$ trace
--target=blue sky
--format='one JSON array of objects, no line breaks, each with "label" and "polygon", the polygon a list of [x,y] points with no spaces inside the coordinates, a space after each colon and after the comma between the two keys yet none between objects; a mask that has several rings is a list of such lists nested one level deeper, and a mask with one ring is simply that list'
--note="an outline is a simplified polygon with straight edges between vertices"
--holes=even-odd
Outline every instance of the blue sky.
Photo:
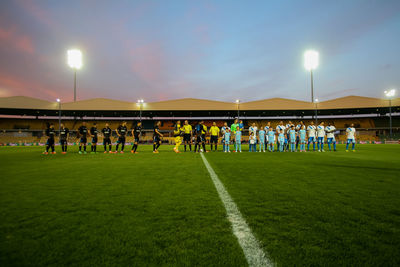
[{"label": "blue sky", "polygon": [[142,98],[148,101],[155,101],[189,97],[229,101],[241,100],[248,101],[274,97],[282,97],[310,101],[310,76],[303,66],[303,52],[308,49],[318,50],[320,54],[320,65],[315,72],[315,94],[321,101],[347,95],[382,97],[382,92],[389,88],[400,88],[400,1],[357,1],[171,1],[56,1],[2,0],[0,6],[0,96],[25,95],[50,100],[60,98],[64,101],[71,101],[73,97],[73,74],[66,63],[66,51],[71,48],[80,48],[84,55],[84,66],[78,73],[78,99],[101,97],[132,101]]}]

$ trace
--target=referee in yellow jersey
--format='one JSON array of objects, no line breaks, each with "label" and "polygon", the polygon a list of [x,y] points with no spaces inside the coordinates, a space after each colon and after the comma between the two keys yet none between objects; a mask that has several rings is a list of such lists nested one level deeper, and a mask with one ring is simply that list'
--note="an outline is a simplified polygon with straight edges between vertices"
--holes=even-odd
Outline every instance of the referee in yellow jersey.
[{"label": "referee in yellow jersey", "polygon": [[185,120],[183,127],[183,136],[184,148],[185,152],[188,144],[189,146],[190,151],[192,151],[192,147],[191,143],[192,137],[192,127],[188,122],[188,120]]},{"label": "referee in yellow jersey", "polygon": [[181,123],[182,122],[178,121],[177,122],[175,125],[174,132],[175,142],[175,146],[173,150],[177,153],[180,153],[179,148],[182,142],[182,138],[181,136],[182,132]]},{"label": "referee in yellow jersey", "polygon": [[220,130],[216,125],[216,122],[213,122],[213,124],[210,129],[210,141],[211,151],[213,151],[213,143],[215,146],[215,151],[217,151],[217,147],[219,134]]}]

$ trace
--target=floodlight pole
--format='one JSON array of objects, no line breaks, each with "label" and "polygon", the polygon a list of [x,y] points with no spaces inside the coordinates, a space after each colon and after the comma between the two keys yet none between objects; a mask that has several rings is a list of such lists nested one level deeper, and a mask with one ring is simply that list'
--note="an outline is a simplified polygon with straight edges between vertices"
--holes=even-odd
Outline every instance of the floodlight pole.
[{"label": "floodlight pole", "polygon": [[76,102],[76,78],[77,72],[76,68],[74,68],[74,102]]},{"label": "floodlight pole", "polygon": [[240,101],[237,105],[237,116],[239,122],[240,114]]},{"label": "floodlight pole", "polygon": [[311,68],[310,72],[311,76],[311,102],[314,103],[314,92],[313,77],[313,72]]},{"label": "floodlight pole", "polygon": [[318,106],[317,108],[318,102],[316,102],[315,105],[315,120],[317,126],[318,124]]},{"label": "floodlight pole", "polygon": [[59,132],[60,134],[61,126],[61,101],[58,101],[59,113]]},{"label": "floodlight pole", "polygon": [[392,109],[391,98],[389,98],[389,115],[390,123],[389,128],[390,126],[390,140],[394,140],[392,138]]},{"label": "floodlight pole", "polygon": [[140,122],[142,122],[142,109],[143,103],[140,103]]}]

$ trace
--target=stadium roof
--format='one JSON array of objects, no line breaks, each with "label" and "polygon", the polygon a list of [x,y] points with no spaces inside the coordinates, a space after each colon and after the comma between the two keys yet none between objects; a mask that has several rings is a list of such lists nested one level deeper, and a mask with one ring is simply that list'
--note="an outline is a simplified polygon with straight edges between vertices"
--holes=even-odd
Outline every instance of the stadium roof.
[{"label": "stadium roof", "polygon": [[[240,103],[239,109],[242,114],[249,116],[272,115],[301,115],[312,114],[317,107],[320,114],[327,114],[362,113],[377,113],[386,112],[389,104],[387,99],[382,99],[357,96],[349,96],[316,103],[280,98],[276,98]],[[205,116],[236,116],[238,107],[236,103],[208,100],[188,98],[174,100],[145,103],[143,107],[143,116]],[[100,98],[81,100],[81,101],[61,103],[61,108],[64,115],[89,116],[95,115],[114,116],[137,116],[140,109],[136,102],[131,102]],[[52,102],[34,98],[22,96],[15,96],[0,98],[0,114],[17,115],[54,115],[58,110],[59,106],[57,102]],[[395,110],[399,111],[400,105],[400,98],[392,99],[392,105]]]}]

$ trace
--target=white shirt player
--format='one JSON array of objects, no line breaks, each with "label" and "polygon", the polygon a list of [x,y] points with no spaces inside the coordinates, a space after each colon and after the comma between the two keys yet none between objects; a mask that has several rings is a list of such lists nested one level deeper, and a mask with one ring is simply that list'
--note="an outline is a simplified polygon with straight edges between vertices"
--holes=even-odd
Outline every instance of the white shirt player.
[{"label": "white shirt player", "polygon": [[256,135],[257,137],[256,133],[257,135],[257,130],[258,130],[257,126],[250,126],[249,129],[249,133],[253,132],[255,137]]},{"label": "white shirt player", "polygon": [[355,140],[355,135],[356,131],[354,127],[348,127],[346,130],[347,139]]},{"label": "white shirt player", "polygon": [[277,133],[281,133],[282,129],[284,132],[286,128],[284,125],[279,125],[276,127]]},{"label": "white shirt player", "polygon": [[325,129],[327,134],[327,138],[331,138],[335,139],[334,133],[336,130],[335,126],[327,126]]},{"label": "white shirt player", "polygon": [[315,137],[316,131],[316,127],[314,125],[310,125],[307,127],[307,131],[308,137]]},{"label": "white shirt player", "polygon": [[297,131],[301,130],[302,126],[301,124],[298,124],[295,129],[297,130],[295,131]]},{"label": "white shirt player", "polygon": [[318,125],[317,128],[317,136],[320,137],[325,137],[325,129],[323,128],[326,128],[322,125]]},{"label": "white shirt player", "polygon": [[268,141],[268,133],[270,126],[268,126],[268,125],[264,127],[265,135],[265,139],[267,143]]}]

